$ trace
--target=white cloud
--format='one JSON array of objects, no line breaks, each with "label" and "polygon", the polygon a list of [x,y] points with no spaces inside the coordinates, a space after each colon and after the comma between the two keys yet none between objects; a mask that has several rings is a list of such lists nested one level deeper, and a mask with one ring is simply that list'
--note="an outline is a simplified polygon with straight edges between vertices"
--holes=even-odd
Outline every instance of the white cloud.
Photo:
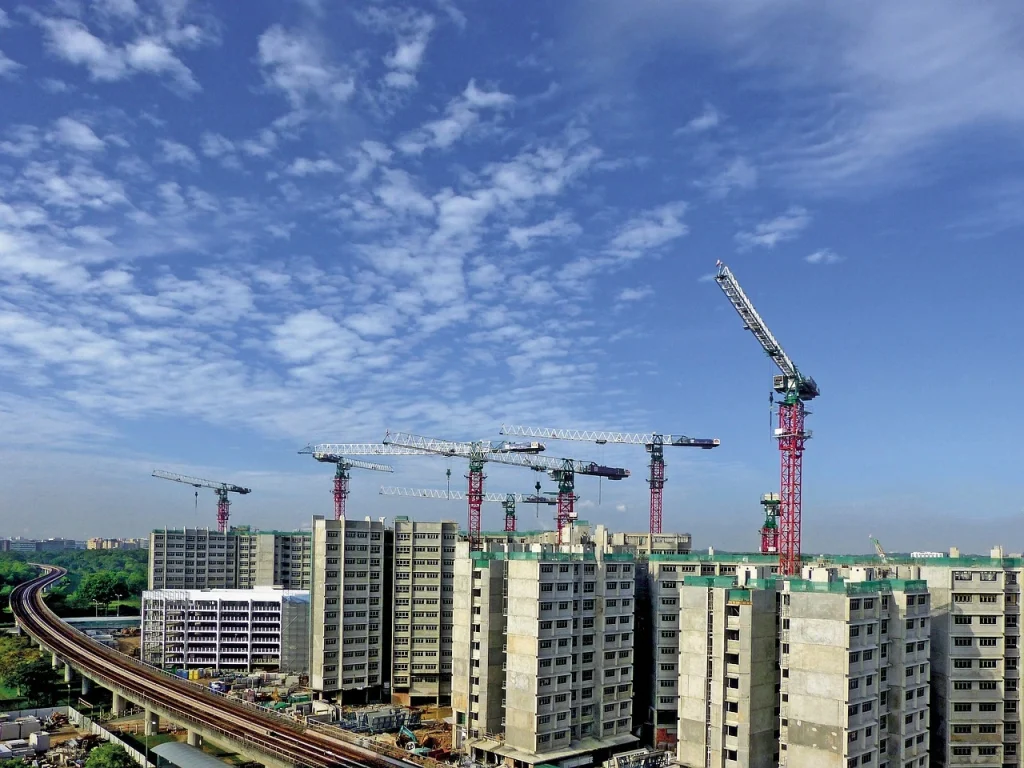
[{"label": "white cloud", "polygon": [[288,167],[285,172],[290,175],[300,177],[330,173],[337,173],[342,170],[340,166],[330,159],[324,158],[317,159],[297,158]]},{"label": "white cloud", "polygon": [[702,133],[711,130],[719,125],[721,117],[718,111],[711,104],[706,104],[701,114],[693,118],[684,126],[676,130],[676,135],[687,134]]},{"label": "white cloud", "polygon": [[51,52],[70,63],[83,65],[87,68],[92,79],[102,81],[120,80],[126,73],[126,66],[122,52],[93,35],[83,23],[72,19],[46,19],[41,23],[47,35],[47,41]]},{"label": "white cloud", "polygon": [[5,55],[2,50],[0,53],[0,77],[12,77],[16,71],[23,67],[19,64]]},{"label": "white cloud", "polygon": [[8,15],[3,9],[0,9],[0,28],[10,27],[10,23]]},{"label": "white cloud", "polygon": [[217,133],[207,132],[201,136],[200,146],[202,153],[206,156],[212,158],[218,158],[233,153],[235,149],[234,143],[225,137]]},{"label": "white cloud", "polygon": [[[129,43],[123,48],[103,40],[92,33],[82,21],[66,18],[44,18],[40,23],[46,34],[48,50],[54,55],[70,63],[85,66],[94,81],[118,81],[139,73],[170,76],[178,90],[188,92],[199,91],[200,87],[188,67],[177,58],[168,43],[176,31],[170,28],[163,29],[161,33],[166,39],[156,35],[141,37]],[[199,42],[198,31],[177,42]]]},{"label": "white cloud", "polygon": [[354,78],[342,74],[341,70],[329,62],[314,39],[304,33],[286,30],[281,25],[273,25],[260,36],[258,44],[258,55],[266,84],[281,92],[295,109],[305,106],[311,98],[328,105],[335,105],[347,101],[355,90]]},{"label": "white cloud", "polygon": [[193,169],[197,169],[199,164],[195,152],[187,146],[181,143],[172,140],[162,139],[158,141],[159,151],[157,158],[158,162],[181,165]]},{"label": "white cloud", "polygon": [[85,152],[96,152],[104,149],[104,142],[93,131],[89,126],[84,123],[68,117],[62,117],[55,121],[52,136],[54,140],[69,147]]},{"label": "white cloud", "polygon": [[638,301],[649,297],[654,294],[654,290],[649,285],[637,288],[627,288],[622,290],[617,297],[617,301],[622,302],[629,302]]},{"label": "white cloud", "polygon": [[757,185],[758,177],[757,169],[747,160],[742,157],[736,157],[722,170],[704,181],[698,183],[699,186],[707,190],[708,195],[713,199],[723,199],[736,190],[746,191],[752,189]]},{"label": "white cloud", "polygon": [[843,257],[832,250],[827,249],[820,249],[812,253],[805,257],[805,261],[811,264],[832,265],[843,261]]},{"label": "white cloud", "polygon": [[408,154],[420,154],[428,148],[445,149],[450,147],[479,122],[481,110],[499,111],[511,107],[515,101],[514,97],[499,90],[485,91],[478,88],[474,80],[470,80],[466,88],[461,95],[450,102],[443,118],[426,123],[419,129],[401,138],[397,144],[399,149]]},{"label": "white cloud", "polygon": [[569,214],[561,213],[553,218],[528,227],[511,227],[508,232],[508,239],[521,249],[529,248],[533,240],[541,238],[570,238],[579,235],[582,231],[578,224],[574,222]]},{"label": "white cloud", "polygon": [[201,90],[190,69],[181,62],[172,52],[170,48],[159,41],[151,38],[143,38],[128,45],[126,49],[126,61],[133,69],[153,74],[169,74],[180,87],[187,91],[196,91]]},{"label": "white cloud", "polygon": [[397,88],[410,88],[416,84],[416,74],[420,67],[434,26],[434,18],[428,15],[422,15],[404,25],[398,32],[395,49],[384,58],[385,65],[391,70],[385,77],[385,81],[389,86]]},{"label": "white cloud", "polygon": [[411,176],[405,171],[394,169],[387,169],[382,172],[383,183],[375,189],[375,194],[385,206],[394,211],[402,213],[412,213],[422,216],[433,216],[435,212],[435,207],[432,201],[420,192]]},{"label": "white cloud", "polygon": [[120,19],[129,20],[136,18],[139,14],[139,10],[134,0],[98,0],[97,7],[100,12],[109,15],[119,17]]},{"label": "white cloud", "polygon": [[27,125],[14,125],[8,131],[9,139],[0,142],[0,152],[13,157],[27,157],[39,147],[39,138],[37,129],[33,126]]},{"label": "white cloud", "polygon": [[787,211],[771,219],[759,222],[752,231],[743,231],[736,234],[735,239],[739,247],[744,250],[755,247],[773,248],[780,243],[789,241],[798,237],[811,222],[811,217],[807,210],[800,206],[791,206]]},{"label": "white cloud", "polygon": [[606,252],[620,259],[633,260],[687,234],[690,228],[681,220],[687,209],[687,204],[681,200],[665,204],[644,212],[626,222],[611,240]]}]

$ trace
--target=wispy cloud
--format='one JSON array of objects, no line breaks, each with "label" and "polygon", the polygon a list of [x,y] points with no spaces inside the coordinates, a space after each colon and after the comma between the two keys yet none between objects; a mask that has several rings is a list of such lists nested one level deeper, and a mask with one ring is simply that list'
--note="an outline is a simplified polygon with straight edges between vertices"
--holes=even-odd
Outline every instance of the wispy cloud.
[{"label": "wispy cloud", "polygon": [[771,249],[782,243],[796,239],[807,227],[811,221],[811,216],[806,209],[800,206],[792,206],[783,213],[770,219],[759,222],[752,230],[739,232],[734,236],[738,247],[743,250],[759,247]]},{"label": "wispy cloud", "polygon": [[54,124],[52,135],[53,140],[73,149],[85,152],[95,152],[103,150],[105,146],[104,142],[94,132],[91,127],[84,123],[69,117],[60,117]]},{"label": "wispy cloud", "polygon": [[524,227],[516,226],[509,228],[508,239],[522,249],[529,248],[533,240],[548,238],[568,238],[578,236],[582,231],[579,225],[575,223],[567,213],[561,213],[555,217],[533,225]]},{"label": "wispy cloud", "polygon": [[633,302],[648,298],[654,294],[654,290],[649,286],[634,288],[625,288],[618,294],[617,301],[622,302]]},{"label": "wispy cloud", "polygon": [[475,80],[470,81],[463,93],[448,104],[445,117],[425,123],[421,128],[402,137],[397,144],[400,150],[408,154],[420,154],[429,148],[438,149],[446,149],[450,147],[479,122],[481,113],[485,110],[498,111],[511,107],[515,100],[513,96],[496,89],[489,91],[481,89],[477,86]]},{"label": "wispy cloud", "polygon": [[690,228],[681,220],[688,207],[684,201],[677,201],[659,206],[636,216],[625,223],[611,240],[606,252],[622,259],[633,260],[687,234]]},{"label": "wispy cloud", "polygon": [[805,261],[810,264],[819,265],[833,265],[839,263],[845,259],[841,256],[831,249],[826,248],[815,251],[805,257]]},{"label": "wispy cloud", "polygon": [[387,85],[394,88],[407,89],[416,85],[416,74],[422,63],[435,21],[431,15],[417,15],[400,24],[396,30],[396,42],[394,50],[384,57],[384,62],[389,70],[384,79]]},{"label": "wispy cloud", "polygon": [[312,100],[323,105],[332,106],[348,101],[355,89],[354,77],[344,73],[340,67],[330,62],[320,43],[308,34],[295,30],[288,30],[280,25],[273,25],[260,36],[258,43],[258,56],[266,84],[284,95],[294,109],[306,107]]},{"label": "wispy cloud", "polygon": [[176,141],[166,139],[162,139],[158,141],[159,151],[157,157],[158,162],[180,165],[194,170],[198,168],[199,164],[198,159],[194,151],[186,145]]},{"label": "wispy cloud", "polygon": [[711,175],[706,179],[698,182],[697,186],[706,190],[708,195],[713,199],[723,199],[736,191],[748,191],[756,187],[758,180],[758,171],[746,158],[737,157],[732,160],[721,170]]},{"label": "wispy cloud", "polygon": [[702,113],[693,118],[685,125],[675,131],[675,135],[697,134],[706,132],[718,126],[721,120],[721,115],[715,107],[707,103],[703,109]]}]

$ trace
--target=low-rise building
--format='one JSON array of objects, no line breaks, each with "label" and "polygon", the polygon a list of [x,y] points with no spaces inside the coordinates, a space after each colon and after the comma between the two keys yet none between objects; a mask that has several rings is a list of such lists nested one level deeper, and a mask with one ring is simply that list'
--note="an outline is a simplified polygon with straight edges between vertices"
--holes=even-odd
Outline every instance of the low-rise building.
[{"label": "low-rise building", "polygon": [[243,590],[225,589],[203,590],[148,590],[143,593],[141,625],[141,653],[143,661],[165,669],[175,668],[194,669],[211,667],[220,670],[248,672],[257,669],[301,673],[308,672],[309,626],[309,592],[261,588]]}]

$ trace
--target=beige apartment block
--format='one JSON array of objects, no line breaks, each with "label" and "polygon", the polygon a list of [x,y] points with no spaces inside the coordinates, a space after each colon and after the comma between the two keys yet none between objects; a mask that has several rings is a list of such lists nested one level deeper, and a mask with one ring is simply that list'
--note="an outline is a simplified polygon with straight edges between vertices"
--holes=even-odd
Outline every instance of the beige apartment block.
[{"label": "beige apartment block", "polygon": [[930,626],[927,584],[920,580],[878,580],[872,567],[852,567],[844,580],[833,568],[804,568],[806,579],[785,581],[780,604],[780,765],[789,768],[847,768],[854,766],[889,768],[928,765],[928,723],[930,667],[927,655]]},{"label": "beige apartment block", "polygon": [[[455,646],[456,652],[453,698],[456,742],[477,760],[526,766],[542,764],[579,765],[599,761],[635,745],[638,739],[631,734],[634,630],[634,557],[629,553],[607,554],[593,546],[553,547],[541,545],[470,553],[463,543],[456,564]],[[463,668],[457,653],[468,645],[470,655],[467,668]],[[495,677],[502,678],[504,700],[498,698],[493,686]],[[501,652],[496,649],[502,626],[506,636]]]},{"label": "beige apartment block", "polygon": [[237,537],[231,533],[223,533],[205,528],[156,529],[150,535],[149,558],[149,590],[233,589],[238,587],[236,560],[237,554]]},{"label": "beige apartment block", "polygon": [[734,576],[689,576],[678,590],[679,602],[675,621],[665,612],[659,632],[666,632],[678,620],[678,736],[675,752],[679,765],[696,768],[772,768],[778,762],[778,655],[779,645],[776,581],[744,575],[741,587]]},{"label": "beige apartment block", "polygon": [[245,589],[259,587],[278,587],[283,589],[306,590],[310,588],[311,574],[311,538],[309,532],[254,531],[243,525],[224,533],[204,528],[161,529],[151,532],[149,551],[149,589]]},{"label": "beige apartment block", "polygon": [[392,702],[409,706],[432,703],[450,704],[452,687],[455,556],[459,525],[454,521],[418,522],[405,517],[396,517],[394,524],[394,560],[391,670]]},{"label": "beige apartment block", "polygon": [[990,768],[1021,765],[1022,714],[1020,700],[1020,583],[1022,576],[1022,559],[1005,557],[997,547],[988,558],[951,556],[920,561],[921,576],[928,582],[932,603],[932,634],[933,702],[931,765],[940,768],[959,766],[983,766]]},{"label": "beige apartment block", "polygon": [[361,520],[327,520],[320,516],[313,516],[312,553],[310,668],[310,686],[318,695],[348,704],[382,700],[387,693],[386,677],[390,670],[390,644],[386,635],[390,627],[391,596],[390,535],[381,521]]}]

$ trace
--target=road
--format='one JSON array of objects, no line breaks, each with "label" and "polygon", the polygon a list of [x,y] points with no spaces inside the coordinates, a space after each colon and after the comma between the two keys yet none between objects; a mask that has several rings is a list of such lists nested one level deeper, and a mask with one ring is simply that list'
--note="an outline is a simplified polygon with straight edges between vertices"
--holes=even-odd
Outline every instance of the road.
[{"label": "road", "polygon": [[415,763],[380,755],[247,704],[212,693],[206,689],[136,661],[92,640],[60,620],[44,603],[44,589],[64,577],[66,569],[39,564],[44,573],[38,578],[15,587],[10,599],[12,611],[22,629],[81,672],[103,685],[119,689],[127,699],[143,706],[149,702],[171,713],[178,725],[198,724],[282,761],[311,768],[421,768]]}]

